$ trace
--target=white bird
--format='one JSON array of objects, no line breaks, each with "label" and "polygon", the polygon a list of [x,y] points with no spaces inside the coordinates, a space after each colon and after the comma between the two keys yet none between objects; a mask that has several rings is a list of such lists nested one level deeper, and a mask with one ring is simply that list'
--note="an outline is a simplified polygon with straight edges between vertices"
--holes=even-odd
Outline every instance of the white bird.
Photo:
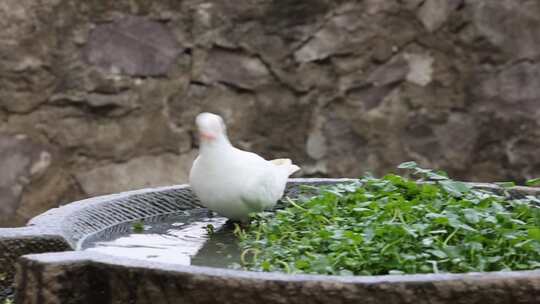
[{"label": "white bird", "polygon": [[193,163],[190,173],[189,182],[192,189],[200,200],[201,204],[207,208],[232,220],[245,221],[250,213],[257,212],[273,207],[282,196],[289,176],[300,169],[288,159],[277,159],[269,161],[256,154],[238,149],[232,146],[226,134],[226,127],[222,118],[214,113],[200,113],[196,118],[196,124],[199,132],[200,144],[199,154]]}]

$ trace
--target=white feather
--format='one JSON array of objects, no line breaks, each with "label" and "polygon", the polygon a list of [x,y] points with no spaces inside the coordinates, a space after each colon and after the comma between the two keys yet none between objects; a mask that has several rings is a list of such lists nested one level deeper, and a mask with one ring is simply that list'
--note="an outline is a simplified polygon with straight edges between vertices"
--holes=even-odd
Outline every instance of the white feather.
[{"label": "white feather", "polygon": [[[189,178],[191,187],[200,200],[202,205],[228,218],[235,220],[245,220],[251,212],[258,212],[273,207],[282,196],[289,176],[300,169],[289,159],[279,159],[268,161],[256,154],[238,149],[232,146],[226,136],[223,122],[219,116],[208,113],[202,113],[197,117],[198,131],[207,136],[216,136],[213,140],[201,140],[201,150],[191,169]],[[220,120],[219,124],[214,120]]]}]

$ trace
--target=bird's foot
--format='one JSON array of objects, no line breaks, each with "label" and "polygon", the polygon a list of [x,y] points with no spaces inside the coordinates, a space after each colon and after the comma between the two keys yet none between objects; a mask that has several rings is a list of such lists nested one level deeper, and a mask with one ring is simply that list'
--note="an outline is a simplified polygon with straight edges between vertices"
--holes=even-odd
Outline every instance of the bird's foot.
[{"label": "bird's foot", "polygon": [[237,225],[242,229],[243,229],[247,228],[250,224],[250,220],[230,220],[230,219],[224,224],[225,228],[231,229],[235,229],[236,225]]}]

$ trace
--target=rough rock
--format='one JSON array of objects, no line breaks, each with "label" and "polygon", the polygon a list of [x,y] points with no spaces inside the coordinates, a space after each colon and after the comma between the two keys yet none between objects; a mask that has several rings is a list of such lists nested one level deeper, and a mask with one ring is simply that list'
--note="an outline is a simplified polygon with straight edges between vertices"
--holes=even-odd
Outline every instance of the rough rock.
[{"label": "rough rock", "polygon": [[433,62],[434,60],[431,56],[422,54],[411,54],[405,53],[404,57],[407,61],[409,65],[409,71],[406,77],[407,81],[421,86],[425,86],[429,84],[432,80],[433,68]]},{"label": "rough rock", "polygon": [[30,183],[26,187],[20,202],[15,216],[5,223],[8,225],[14,225],[18,223],[23,223],[28,219],[38,214],[42,213],[48,210],[84,197],[85,193],[81,190],[79,185],[70,172],[62,168],[66,166],[60,160],[56,159],[55,164],[40,177],[33,176]]},{"label": "rough rock", "polygon": [[478,1],[468,0],[466,4],[473,7],[474,18],[472,20],[481,36],[485,37],[489,42],[517,59],[526,58],[533,59],[537,58],[540,53],[540,19],[538,18],[540,11],[540,3],[536,1],[525,0],[515,1],[511,0],[491,1]]},{"label": "rough rock", "polygon": [[[324,59],[331,55],[338,54],[347,51],[344,47],[344,44],[348,43],[348,35],[342,35],[343,33],[347,33],[347,29],[343,27],[351,24],[352,16],[342,15],[334,18],[323,28],[312,36],[303,47],[296,51],[294,55],[296,60],[297,61],[302,63]],[[370,35],[365,35],[366,37]]]},{"label": "rough rock", "polygon": [[[107,192],[183,181],[187,159],[198,147],[193,121],[199,111],[214,111],[225,118],[233,144],[270,158],[290,157],[306,169],[299,174],[353,177],[369,171],[379,175],[394,169],[401,161],[416,160],[423,165],[446,170],[456,178],[481,181],[518,180],[540,176],[540,160],[537,156],[540,124],[540,3],[534,0],[429,0],[383,1],[321,0],[245,1],[240,5],[231,1],[105,1],[5,0],[0,5],[0,133],[5,134],[28,134],[28,140],[7,145],[20,152],[25,163],[10,171],[0,170],[3,191],[12,191],[11,185],[23,185],[20,194],[10,196],[3,213],[16,214],[8,224],[20,224],[40,211],[68,201]],[[40,148],[51,154],[51,165],[41,174],[31,175],[31,163],[39,163]],[[124,177],[148,168],[147,177]],[[145,161],[163,168],[162,173],[151,171]]]},{"label": "rough rock", "polygon": [[[252,90],[271,82],[270,73],[266,67],[260,59],[240,53],[227,50],[215,49],[206,54],[204,63],[195,62],[194,65],[201,66],[202,71],[194,70],[195,80],[208,84],[214,84],[225,83],[239,88]],[[200,73],[200,79],[197,77]]]},{"label": "rough rock", "polygon": [[404,80],[407,75],[411,73],[412,69],[407,65],[407,61],[404,60],[409,58],[406,56],[398,55],[393,58],[388,62],[376,68],[366,79],[367,82],[372,84],[375,86],[384,86],[392,84]]},{"label": "rough rock", "polygon": [[320,130],[316,130],[309,135],[306,144],[306,151],[309,156],[314,159],[322,159],[326,155],[327,149],[326,140],[324,136]]},{"label": "rough rock", "polygon": [[86,61],[114,74],[125,74],[133,76],[156,76],[166,74],[182,49],[170,31],[161,24],[155,21],[149,21],[144,18],[129,16],[108,24],[99,25],[91,31],[85,50],[85,57]]},{"label": "rough rock", "polygon": [[433,32],[437,30],[445,23],[449,16],[451,8],[451,2],[457,3],[459,1],[453,0],[426,0],[423,4],[419,9],[417,13],[418,17],[429,32]]},{"label": "rough rock", "polygon": [[193,133],[196,132],[194,122],[197,114],[204,111],[216,113],[222,116],[227,122],[228,133],[233,141],[246,140],[249,135],[254,132],[247,128],[256,117],[256,101],[252,94],[245,92],[238,92],[233,88],[222,85],[209,86],[197,84],[191,84],[188,89],[186,94],[173,99],[170,103],[171,120],[180,126],[185,125],[187,130]]},{"label": "rough rock", "polygon": [[147,113],[143,115],[132,115],[120,118],[112,118],[87,116],[81,117],[71,116],[59,119],[53,126],[42,127],[50,139],[65,149],[72,149],[90,157],[103,158],[110,158],[120,160],[126,160],[144,151],[152,152],[156,150],[163,150],[177,153],[185,152],[191,148],[190,135],[185,131],[172,129],[161,113]]},{"label": "rough rock", "polygon": [[109,164],[83,171],[75,173],[76,178],[85,192],[95,194],[107,194],[148,187],[172,185],[180,183],[187,183],[192,161],[196,158],[196,151],[182,155],[166,154],[155,156],[144,156],[132,159],[124,163],[119,163]]},{"label": "rough rock", "polygon": [[20,201],[27,186],[31,182],[32,178],[38,177],[44,173],[51,164],[51,154],[46,147],[29,139],[27,135],[21,134],[16,135],[0,134],[0,173],[0,206],[0,222],[13,222],[13,219],[20,207]]},{"label": "rough rock", "polygon": [[489,109],[493,103],[498,104],[498,108],[508,110],[512,113],[518,112],[535,117],[539,117],[540,109],[538,106],[540,98],[540,87],[536,84],[540,83],[540,63],[521,62],[511,65],[502,67],[500,70],[491,71],[487,73],[480,74],[480,80],[477,96],[478,100],[483,102],[484,108]]}]

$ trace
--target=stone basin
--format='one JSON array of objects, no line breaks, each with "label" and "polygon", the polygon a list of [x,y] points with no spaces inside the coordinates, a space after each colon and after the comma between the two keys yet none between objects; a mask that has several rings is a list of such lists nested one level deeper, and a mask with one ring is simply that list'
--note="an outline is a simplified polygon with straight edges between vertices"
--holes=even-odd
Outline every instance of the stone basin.
[{"label": "stone basin", "polygon": [[[11,284],[16,281],[16,303],[254,303],[540,303],[540,270],[483,273],[362,276],[291,275],[279,273],[254,272],[201,266],[187,266],[125,258],[89,251],[76,250],[88,237],[122,223],[174,213],[183,210],[202,209],[187,184],[168,187],[139,190],[97,197],[75,202],[49,211],[31,220],[26,227],[18,228],[0,229],[0,273],[6,273],[7,277],[0,281],[0,299],[13,291]],[[298,192],[298,186],[304,184],[316,185],[343,182],[348,179],[290,179],[286,195],[294,197]],[[509,190],[515,196],[526,194],[540,196],[540,188],[515,187]],[[474,184],[472,186],[500,190],[495,184]]]}]

